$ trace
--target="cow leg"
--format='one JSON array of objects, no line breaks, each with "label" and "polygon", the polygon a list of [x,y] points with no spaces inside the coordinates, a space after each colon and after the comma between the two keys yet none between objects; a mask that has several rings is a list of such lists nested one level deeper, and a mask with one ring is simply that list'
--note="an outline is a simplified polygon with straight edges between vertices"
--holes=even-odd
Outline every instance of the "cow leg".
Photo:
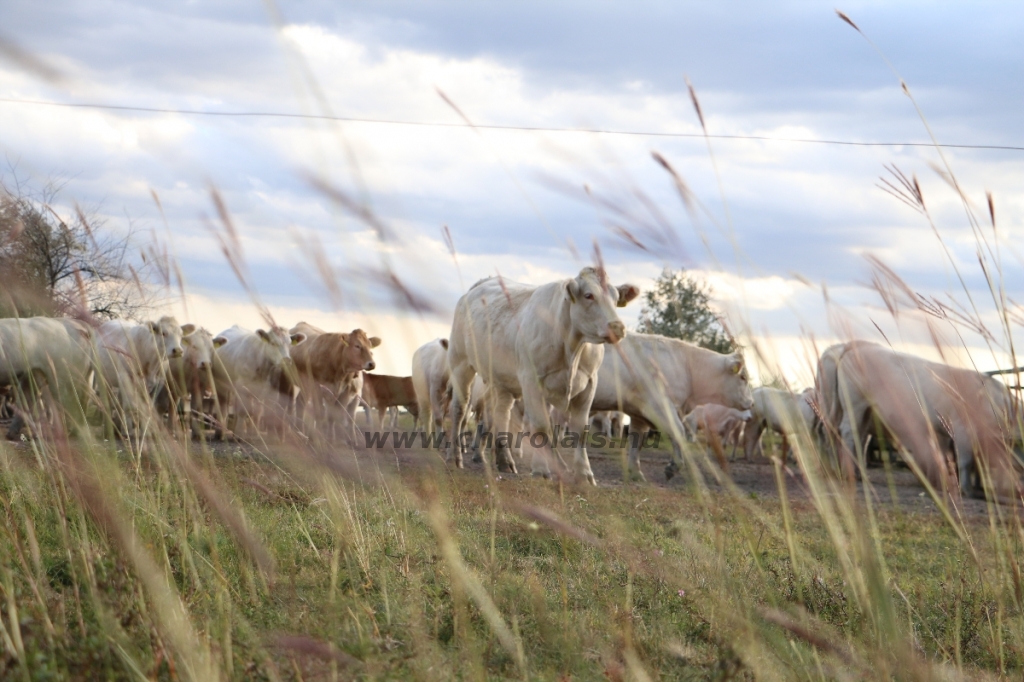
[{"label": "cow leg", "polygon": [[[574,451],[574,472],[577,478],[581,478],[596,486],[596,481],[590,464],[585,441],[583,435],[586,428],[597,385],[596,376],[590,380],[585,390],[570,400],[567,415],[569,431],[577,435],[579,441]],[[643,475],[637,466],[635,472],[643,481]]]},{"label": "cow leg", "polygon": [[498,442],[497,438],[499,433],[507,433],[514,397],[508,393],[495,388],[490,391],[488,404],[485,408],[485,416],[491,436],[494,440],[493,448],[495,460],[495,465],[498,471],[512,473],[518,473],[509,444],[504,442]]},{"label": "cow leg", "polygon": [[729,457],[730,461],[735,461],[736,453],[737,448],[742,435],[741,433],[744,428],[744,424],[740,423],[734,426],[730,431],[728,438],[732,446],[731,452]]},{"label": "cow leg", "polygon": [[[961,427],[956,432],[956,437],[953,442],[961,492],[966,497],[984,497],[984,475],[974,456],[974,443],[966,432],[966,428]],[[977,473],[977,485],[972,484],[972,473]],[[994,477],[994,473],[991,469],[987,472],[989,477]]]},{"label": "cow leg", "polygon": [[470,396],[470,391],[476,371],[468,362],[464,361],[451,368],[451,385],[452,389],[451,410],[451,423],[452,433],[450,445],[450,457],[457,468],[463,468],[464,443],[462,441],[462,433],[468,413],[467,409]]},{"label": "cow leg", "polygon": [[[550,440],[551,428],[550,416],[547,403],[534,377],[528,375],[519,377],[523,388],[524,419],[525,429],[524,438],[526,442],[524,448],[532,453],[531,462],[531,475],[547,478],[551,477],[551,467],[550,463],[553,457]],[[544,437],[539,447],[533,444],[533,437],[539,434]],[[528,381],[523,384],[523,378]]]},{"label": "cow leg", "polygon": [[851,421],[850,416],[844,412],[840,426],[839,463],[842,476],[851,486],[856,480],[856,464],[855,455],[857,448],[857,441]]},{"label": "cow leg", "polygon": [[645,480],[639,465],[639,451],[653,425],[644,417],[631,414],[631,419],[628,436],[627,467],[625,474],[628,480],[641,481]]},{"label": "cow leg", "polygon": [[744,453],[745,459],[749,461],[755,453],[763,457],[763,452],[761,444],[761,438],[765,427],[764,420],[756,419],[747,423],[744,429]]},{"label": "cow leg", "polygon": [[483,461],[484,453],[484,445],[483,441],[486,428],[487,428],[482,420],[478,420],[476,426],[476,430],[473,444],[471,448],[474,454],[472,460],[475,464]]},{"label": "cow leg", "polygon": [[704,426],[704,430],[708,446],[709,446],[716,458],[721,468],[724,472],[728,472],[729,468],[722,444],[722,434],[720,434],[716,425],[712,425],[705,422]]}]

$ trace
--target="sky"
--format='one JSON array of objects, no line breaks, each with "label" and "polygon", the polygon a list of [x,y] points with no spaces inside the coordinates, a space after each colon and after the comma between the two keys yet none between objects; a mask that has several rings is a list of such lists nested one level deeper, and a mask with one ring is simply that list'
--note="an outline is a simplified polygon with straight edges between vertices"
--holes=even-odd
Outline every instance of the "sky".
[{"label": "sky", "polygon": [[[838,19],[832,2],[515,2],[156,2],[7,0],[0,8],[0,174],[36,186],[59,180],[58,214],[87,206],[112,230],[136,229],[141,246],[156,243],[173,255],[185,279],[185,299],[166,294],[167,309],[216,332],[235,324],[261,326],[256,299],[285,327],[304,320],[331,330],[364,329],[385,339],[376,353],[380,372],[407,374],[413,349],[448,331],[455,302],[469,284],[495,274],[534,285],[571,276],[600,257],[613,280],[648,287],[664,267],[685,268],[712,286],[716,305],[764,374],[782,373],[800,386],[809,382],[809,355],[848,333],[936,357],[926,317],[902,312],[896,319],[872,285],[875,261],[890,267],[914,292],[962,307],[998,331],[999,317],[978,258],[979,243],[1009,302],[1023,299],[1024,150],[929,148],[930,135],[943,144],[1023,146],[1024,64],[1019,47],[1024,9],[1010,3],[856,2],[840,6],[864,34]],[[932,318],[931,330],[952,347],[947,361],[987,368],[1007,364],[1005,343]],[[878,188],[890,167],[918,179],[931,220]],[[251,295],[225,259],[220,242],[228,233],[213,197],[220,196],[239,241]],[[51,106],[39,102],[218,112],[222,116]],[[768,139],[705,138],[686,83],[693,85],[709,135]],[[885,146],[838,145],[786,140],[899,143]],[[990,226],[985,192],[992,192],[998,228]],[[640,304],[622,310],[627,325],[636,324]],[[672,167],[686,190],[653,158],[655,152]],[[263,113],[337,117],[345,120],[253,115]],[[950,170],[967,202],[950,186]]]}]

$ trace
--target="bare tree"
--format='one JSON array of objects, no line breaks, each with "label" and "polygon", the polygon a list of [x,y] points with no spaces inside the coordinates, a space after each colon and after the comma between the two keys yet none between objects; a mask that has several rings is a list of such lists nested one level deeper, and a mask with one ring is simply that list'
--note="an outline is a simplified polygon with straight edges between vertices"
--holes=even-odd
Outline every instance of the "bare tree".
[{"label": "bare tree", "polygon": [[73,216],[62,217],[52,208],[62,186],[51,182],[38,191],[30,191],[11,170],[12,180],[0,179],[0,316],[46,315],[87,313],[98,318],[138,318],[153,307],[152,293],[139,276],[140,268],[133,267],[129,258],[136,253],[133,243],[135,234],[131,225],[123,234],[106,228],[104,221],[88,215],[76,206]]}]

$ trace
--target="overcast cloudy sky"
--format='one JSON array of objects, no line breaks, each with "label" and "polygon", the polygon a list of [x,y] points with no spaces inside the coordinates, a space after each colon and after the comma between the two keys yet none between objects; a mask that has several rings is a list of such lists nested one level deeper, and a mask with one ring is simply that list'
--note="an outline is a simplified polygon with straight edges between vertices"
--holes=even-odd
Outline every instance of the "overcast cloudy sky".
[{"label": "overcast cloudy sky", "polygon": [[[494,273],[538,283],[573,274],[593,259],[595,240],[615,280],[647,285],[664,266],[690,268],[710,282],[733,327],[772,341],[790,370],[804,338],[834,339],[840,317],[823,305],[822,282],[864,337],[880,338],[871,321],[908,342],[922,340],[913,329],[893,326],[879,296],[863,285],[872,279],[866,253],[880,257],[921,293],[966,297],[928,221],[875,186],[887,163],[918,176],[936,224],[982,313],[994,319],[971,228],[959,198],[930,166],[941,162],[935,148],[907,146],[850,146],[781,141],[792,139],[927,143],[927,130],[883,58],[824,2],[514,2],[296,2],[269,8],[264,2],[7,2],[0,5],[0,40],[29,52],[61,75],[54,81],[9,56],[0,65],[0,149],[30,183],[65,179],[60,211],[77,202],[102,212],[113,229],[132,223],[152,232],[178,256],[190,294],[186,314],[215,332],[234,323],[260,324],[210,230],[218,223],[209,188],[218,187],[238,229],[255,286],[282,325],[305,319],[333,329],[365,328],[386,338],[378,354],[384,371],[408,373],[411,349],[447,330],[451,308],[467,284]],[[857,2],[841,6],[902,74],[940,143],[1024,146],[1023,7],[1009,3]],[[994,194],[1008,297],[1021,299],[1024,151],[947,148],[945,154],[980,218],[986,218],[985,190]],[[8,99],[227,112],[274,112],[365,119],[345,122],[261,116],[203,116],[44,106]],[[411,313],[372,272],[389,266],[435,313]],[[468,128],[438,90],[476,125],[690,134],[686,137]],[[385,229],[381,233],[331,200],[312,177],[369,208]],[[688,214],[668,173],[651,159],[654,150],[670,162],[698,200],[697,219]],[[710,134],[760,136],[773,140],[712,139],[709,154],[683,76],[696,87]],[[316,265],[321,257],[341,279],[340,301],[326,294]],[[447,224],[457,253],[456,267],[441,232]],[[616,226],[628,229],[647,250],[615,234]]]}]

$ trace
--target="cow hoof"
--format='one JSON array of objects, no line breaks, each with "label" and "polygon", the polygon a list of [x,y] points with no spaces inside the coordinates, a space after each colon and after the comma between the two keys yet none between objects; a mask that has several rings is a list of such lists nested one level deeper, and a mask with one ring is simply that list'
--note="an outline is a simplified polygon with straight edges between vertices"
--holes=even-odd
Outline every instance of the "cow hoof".
[{"label": "cow hoof", "polygon": [[515,466],[513,462],[509,461],[497,462],[497,468],[499,472],[506,473],[516,474],[518,473]]},{"label": "cow hoof", "polygon": [[642,471],[638,470],[632,470],[628,472],[628,479],[630,482],[641,483],[645,483],[646,479]]},{"label": "cow hoof", "polygon": [[666,480],[670,480],[678,473],[679,469],[678,465],[674,462],[670,462],[665,468],[665,474]]},{"label": "cow hoof", "polygon": [[596,487],[597,483],[595,478],[592,472],[587,472],[580,475],[579,478],[590,484],[592,486]]},{"label": "cow hoof", "polygon": [[473,456],[472,461],[474,463],[482,463],[483,459],[479,452],[478,452]]}]

